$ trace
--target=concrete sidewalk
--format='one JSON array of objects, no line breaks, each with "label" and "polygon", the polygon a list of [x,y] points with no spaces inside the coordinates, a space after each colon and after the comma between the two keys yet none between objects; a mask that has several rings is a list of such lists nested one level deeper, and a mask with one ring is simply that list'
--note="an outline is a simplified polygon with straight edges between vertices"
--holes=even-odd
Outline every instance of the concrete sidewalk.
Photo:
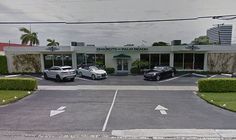
[{"label": "concrete sidewalk", "polygon": [[162,139],[166,139],[170,138],[175,140],[180,139],[189,139],[193,140],[204,139],[218,140],[229,139],[236,139],[236,130],[230,129],[135,129],[131,130],[113,130],[111,135],[124,138],[131,138],[133,139],[142,138]]},{"label": "concrete sidewalk", "polygon": [[177,91],[175,90],[182,91],[195,91],[199,89],[195,86],[133,86],[115,85],[78,85],[76,86],[38,86],[38,89],[41,90],[118,90],[143,90],[160,90]]},{"label": "concrete sidewalk", "polygon": [[112,135],[108,132],[88,132],[84,131],[66,132],[50,132],[22,131],[0,131],[0,139],[3,140],[151,140],[155,139],[160,140],[235,140],[236,138],[236,130],[204,129],[139,129],[133,130],[116,130],[112,131]]}]

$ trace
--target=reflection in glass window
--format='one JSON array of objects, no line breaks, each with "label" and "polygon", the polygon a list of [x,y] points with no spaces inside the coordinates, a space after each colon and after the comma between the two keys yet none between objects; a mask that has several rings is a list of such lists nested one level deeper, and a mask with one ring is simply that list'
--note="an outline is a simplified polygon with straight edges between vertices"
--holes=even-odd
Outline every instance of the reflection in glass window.
[{"label": "reflection in glass window", "polygon": [[95,54],[86,54],[87,64],[95,65]]},{"label": "reflection in glass window", "polygon": [[85,60],[85,54],[80,53],[78,54],[77,55],[77,67],[81,66],[81,65],[86,63]]},{"label": "reflection in glass window", "polygon": [[150,68],[149,54],[140,54],[140,61],[148,62],[148,63],[149,67],[148,65],[147,69]]},{"label": "reflection in glass window", "polygon": [[58,55],[54,55],[54,66],[62,66],[63,65],[62,62],[62,55],[60,54],[56,54]]},{"label": "reflection in glass window", "polygon": [[159,54],[150,54],[151,56],[151,68],[156,67],[154,66],[159,66]]},{"label": "reflection in glass window", "polygon": [[177,69],[183,69],[183,54],[174,54],[174,67]]},{"label": "reflection in glass window", "polygon": [[63,57],[64,66],[72,66],[72,55],[70,54],[64,54]]},{"label": "reflection in glass window", "polygon": [[195,54],[195,58],[194,69],[198,70],[202,70],[204,67],[204,54]]},{"label": "reflection in glass window", "polygon": [[51,68],[53,65],[53,55],[44,55],[44,68],[47,69]]},{"label": "reflection in glass window", "polygon": [[184,56],[184,69],[193,69],[193,54],[191,53],[185,53]]},{"label": "reflection in glass window", "polygon": [[101,68],[104,68],[105,66],[105,55],[103,54],[96,54],[96,65]]},{"label": "reflection in glass window", "polygon": [[168,54],[161,54],[161,64],[159,65],[164,66],[169,66],[170,59],[170,55]]}]

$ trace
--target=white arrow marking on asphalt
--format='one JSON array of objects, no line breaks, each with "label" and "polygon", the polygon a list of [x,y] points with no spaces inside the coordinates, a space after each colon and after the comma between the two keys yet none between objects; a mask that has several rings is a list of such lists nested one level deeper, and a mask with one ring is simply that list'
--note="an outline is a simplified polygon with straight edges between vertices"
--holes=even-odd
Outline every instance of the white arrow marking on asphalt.
[{"label": "white arrow marking on asphalt", "polygon": [[159,110],[162,115],[167,115],[167,112],[166,112],[168,109],[160,105],[158,105],[155,109],[155,110]]},{"label": "white arrow marking on asphalt", "polygon": [[63,110],[67,107],[66,106],[62,106],[60,107],[56,110],[51,110],[50,113],[50,117],[52,117],[61,113],[65,112],[65,110]]}]

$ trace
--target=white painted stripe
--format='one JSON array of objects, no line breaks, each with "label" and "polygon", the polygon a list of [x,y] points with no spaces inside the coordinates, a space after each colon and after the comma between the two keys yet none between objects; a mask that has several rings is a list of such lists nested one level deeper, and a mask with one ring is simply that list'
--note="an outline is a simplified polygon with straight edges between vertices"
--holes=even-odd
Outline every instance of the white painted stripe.
[{"label": "white painted stripe", "polygon": [[175,77],[168,79],[160,81],[158,82],[160,83],[174,80],[188,75],[190,74],[188,73],[177,77]]},{"label": "white painted stripe", "polygon": [[193,73],[191,74],[196,76],[203,77],[207,77],[207,75],[197,74],[198,73]]},{"label": "white painted stripe", "polygon": [[209,79],[213,78],[218,75],[213,75],[208,78]]},{"label": "white painted stripe", "polygon": [[220,74],[223,76],[231,77],[233,75],[231,74]]},{"label": "white painted stripe", "polygon": [[20,74],[16,75],[10,75],[4,76],[7,78],[20,76]]},{"label": "white painted stripe", "polygon": [[57,109],[58,110],[63,110],[67,107],[66,106],[62,106]]},{"label": "white painted stripe", "polygon": [[106,117],[106,119],[103,126],[102,131],[105,131],[106,129],[107,124],[112,110],[115,102],[116,96],[117,98],[118,89],[117,89],[114,95],[112,103],[108,113]]},{"label": "white painted stripe", "polygon": [[164,110],[160,110],[160,113],[163,115],[167,115],[167,112]]}]

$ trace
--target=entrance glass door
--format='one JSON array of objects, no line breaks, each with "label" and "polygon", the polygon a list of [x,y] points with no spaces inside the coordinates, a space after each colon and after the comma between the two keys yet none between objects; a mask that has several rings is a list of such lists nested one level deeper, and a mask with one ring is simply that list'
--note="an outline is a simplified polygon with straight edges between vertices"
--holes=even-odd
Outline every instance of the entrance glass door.
[{"label": "entrance glass door", "polygon": [[117,71],[122,72],[127,72],[128,70],[128,60],[126,59],[117,59]]}]

